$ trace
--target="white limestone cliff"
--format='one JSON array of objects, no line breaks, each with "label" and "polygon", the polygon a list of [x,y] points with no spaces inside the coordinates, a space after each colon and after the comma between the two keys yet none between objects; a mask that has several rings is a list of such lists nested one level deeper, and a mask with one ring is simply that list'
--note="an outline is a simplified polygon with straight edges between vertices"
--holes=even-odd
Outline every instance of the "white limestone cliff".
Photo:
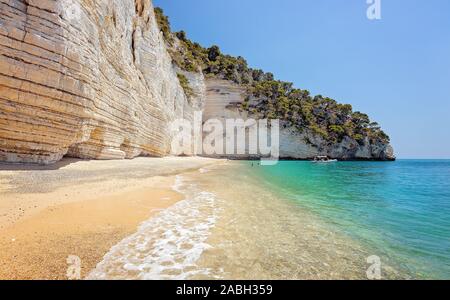
[{"label": "white limestone cliff", "polygon": [[[173,135],[169,126],[173,120],[181,118],[192,120],[195,109],[204,111],[204,120],[212,118],[248,118],[247,114],[228,107],[230,103],[243,101],[245,92],[243,88],[232,83],[215,78],[206,79],[201,72],[191,73],[183,71],[175,66],[166,46],[163,35],[158,27],[152,2],[148,0],[0,0],[0,161],[47,164],[55,162],[66,156],[88,159],[121,159],[142,156],[169,156]],[[393,159],[393,149],[388,145],[361,145],[349,138],[336,145],[328,145],[318,137],[306,131],[301,134],[292,128],[282,128],[281,133],[281,158],[305,159],[323,155],[344,159]],[[187,98],[176,73],[183,74],[189,81],[193,94]],[[235,158],[249,158],[245,155]]]},{"label": "white limestone cliff", "polygon": [[167,123],[176,118],[189,118],[193,110],[178,81],[176,72],[155,19],[152,3],[148,0],[104,0],[98,1],[72,0],[0,0],[0,161],[38,163],[53,163],[65,155],[93,159],[111,159],[132,158],[140,155],[163,156],[169,153],[171,137]]},{"label": "white limestone cliff", "polygon": [[[280,157],[284,159],[299,159],[301,160],[312,159],[316,156],[322,155],[343,160],[391,160],[395,158],[392,147],[388,144],[370,144],[367,139],[362,146],[356,141],[348,137],[344,138],[342,142],[331,145],[319,136],[306,129],[301,134],[297,129],[283,126],[280,129],[280,136],[279,141]],[[236,103],[240,103],[244,101],[247,96],[245,89],[229,81],[211,78],[206,80],[207,92],[207,96],[205,102],[204,121],[213,118],[217,118],[225,124],[225,119],[241,119],[246,120],[253,117],[246,112],[240,111],[231,104]],[[249,154],[248,144],[245,155],[225,155],[225,157],[240,159],[257,158]]]}]

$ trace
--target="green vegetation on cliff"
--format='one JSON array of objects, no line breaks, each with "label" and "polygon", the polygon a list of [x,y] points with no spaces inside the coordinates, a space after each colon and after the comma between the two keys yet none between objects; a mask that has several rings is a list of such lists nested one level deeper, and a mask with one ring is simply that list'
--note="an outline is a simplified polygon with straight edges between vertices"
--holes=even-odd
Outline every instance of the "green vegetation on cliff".
[{"label": "green vegetation on cliff", "polygon": [[[161,9],[155,9],[157,20],[164,36],[174,63],[181,69],[191,72],[202,72],[207,76],[211,76],[231,81],[247,88],[249,97],[242,103],[234,104],[238,109],[249,112],[256,117],[272,119],[281,119],[284,127],[293,127],[302,133],[306,128],[320,136],[331,144],[342,141],[346,137],[350,137],[362,145],[367,138],[370,143],[389,143],[389,136],[383,132],[377,123],[371,122],[368,116],[360,112],[354,112],[352,106],[348,104],[340,104],[331,98],[320,96],[311,96],[309,91],[294,88],[292,83],[276,80],[273,74],[257,69],[250,68],[244,58],[223,54],[218,46],[206,48],[189,40],[184,31],[172,33],[169,21]],[[189,92],[187,79],[180,78],[184,90]]]},{"label": "green vegetation on cliff", "polygon": [[194,93],[192,89],[189,84],[189,82],[186,76],[180,73],[178,73],[177,76],[179,80],[180,84],[184,91],[184,92],[188,98],[190,98],[192,97]]}]

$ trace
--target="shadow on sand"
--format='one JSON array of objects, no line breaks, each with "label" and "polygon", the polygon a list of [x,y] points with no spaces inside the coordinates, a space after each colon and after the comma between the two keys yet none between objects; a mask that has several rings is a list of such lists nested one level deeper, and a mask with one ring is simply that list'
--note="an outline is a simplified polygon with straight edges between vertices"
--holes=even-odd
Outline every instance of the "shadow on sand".
[{"label": "shadow on sand", "polygon": [[4,163],[0,162],[0,171],[38,171],[42,170],[43,171],[58,170],[68,165],[82,161],[90,161],[88,160],[79,159],[73,158],[63,158],[62,160],[52,164],[46,165],[35,164],[17,163]]}]

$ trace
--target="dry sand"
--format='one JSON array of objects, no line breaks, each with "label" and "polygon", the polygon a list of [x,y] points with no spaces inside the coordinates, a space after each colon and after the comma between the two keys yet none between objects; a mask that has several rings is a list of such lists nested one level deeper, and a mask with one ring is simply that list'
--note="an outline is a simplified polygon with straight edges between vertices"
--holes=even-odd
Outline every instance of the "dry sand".
[{"label": "dry sand", "polygon": [[198,158],[139,158],[134,160],[120,161],[88,161],[66,160],[52,166],[29,166],[0,164],[0,279],[67,279],[68,255],[80,256],[83,276],[87,275],[110,249],[125,237],[135,232],[140,223],[162,210],[181,200],[182,196],[172,190],[175,175],[219,163],[217,160]]}]

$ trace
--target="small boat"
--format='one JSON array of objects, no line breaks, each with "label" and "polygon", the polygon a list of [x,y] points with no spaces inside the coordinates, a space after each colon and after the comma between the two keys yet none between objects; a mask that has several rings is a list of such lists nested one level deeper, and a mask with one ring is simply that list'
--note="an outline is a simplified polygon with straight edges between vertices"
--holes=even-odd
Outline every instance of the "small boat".
[{"label": "small boat", "polygon": [[336,162],[339,160],[335,159],[330,159],[329,157],[325,156],[316,156],[313,161],[315,163],[329,163]]}]

